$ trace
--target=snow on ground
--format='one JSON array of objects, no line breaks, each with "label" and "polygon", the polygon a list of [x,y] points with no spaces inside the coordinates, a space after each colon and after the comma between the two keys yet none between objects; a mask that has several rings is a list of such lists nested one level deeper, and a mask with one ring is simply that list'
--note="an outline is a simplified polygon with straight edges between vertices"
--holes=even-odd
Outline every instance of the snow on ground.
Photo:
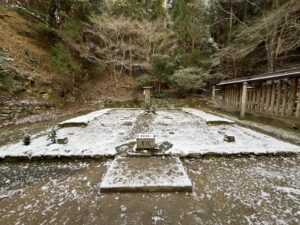
[{"label": "snow on ground", "polygon": [[1,175],[0,180],[0,224],[28,224],[32,225],[39,224],[101,224],[106,225],[145,224],[150,225],[179,224],[183,225],[236,224],[300,224],[300,155],[294,156],[274,156],[217,157],[204,157],[200,159],[192,159],[188,158],[181,160],[193,184],[193,193],[112,193],[108,194],[100,192],[100,182],[107,170],[112,160],[108,159],[63,161],[59,160],[10,163],[2,162],[0,166]]},{"label": "snow on ground", "polygon": [[202,111],[190,108],[183,108],[182,110],[187,113],[191,114],[202,119],[203,120],[207,123],[223,123],[234,124],[235,122],[231,120],[221,117],[206,113]]},{"label": "snow on ground", "polygon": [[59,123],[59,126],[65,126],[71,124],[84,124],[86,125],[92,121],[111,111],[111,109],[104,109],[102,110],[96,111],[85,115],[73,118],[63,122]]},{"label": "snow on ground", "polygon": [[[210,154],[227,154],[250,153],[258,154],[262,153],[295,152],[300,153],[300,147],[278,140],[274,138],[234,124],[211,125],[207,124],[207,120],[215,117],[197,110],[193,110],[193,115],[186,113],[181,110],[158,110],[157,114],[145,116],[141,114],[142,110],[126,109],[117,109],[115,110],[103,110],[74,119],[73,121],[89,121],[87,127],[71,127],[59,129],[57,134],[59,138],[68,137],[69,142],[65,145],[54,144],[50,144],[47,139],[47,135],[36,135],[29,146],[25,146],[20,142],[16,144],[7,145],[0,148],[0,158],[24,156],[29,157],[52,156],[89,156],[93,157],[112,156],[117,154],[116,147],[134,140],[137,133],[151,133],[155,134],[157,143],[161,143],[167,141],[173,144],[172,148],[168,150],[167,154],[179,156]],[[223,140],[225,134],[235,136],[236,142],[228,143]]]},{"label": "snow on ground", "polygon": [[162,191],[166,190],[171,191],[192,191],[192,184],[186,173],[181,161],[176,157],[154,157],[156,158],[148,157],[116,157],[109,170],[102,181],[100,188],[101,191],[113,191],[117,192],[122,191]]},{"label": "snow on ground", "polygon": [[[3,158],[7,156],[14,157],[26,156],[30,157],[49,156],[90,156],[94,157],[107,156],[112,156],[117,153],[115,147],[127,140],[131,127],[125,124],[129,122],[134,123],[134,122],[139,114],[139,110],[115,110],[117,111],[108,112],[90,122],[88,126],[84,128],[80,127],[71,127],[59,129],[57,133],[57,137],[60,138],[68,137],[68,142],[66,145],[52,144],[47,140],[47,134],[33,139],[31,144],[28,146],[24,146],[22,142],[15,144],[5,146],[0,149],[0,158]],[[87,120],[92,117],[88,116]]]},{"label": "snow on ground", "polygon": [[[173,144],[173,147],[167,152],[173,155],[183,156],[192,155],[200,155],[210,153],[232,154],[241,153],[265,153],[288,152],[300,152],[300,147],[278,140],[274,138],[237,125],[219,125],[213,126],[207,124],[205,119],[196,117],[186,114],[181,111],[174,111],[171,113],[167,111],[159,111],[152,124],[153,130],[152,132],[156,135],[158,142],[168,141]],[[225,134],[235,136],[236,142],[228,143],[223,140]]]}]

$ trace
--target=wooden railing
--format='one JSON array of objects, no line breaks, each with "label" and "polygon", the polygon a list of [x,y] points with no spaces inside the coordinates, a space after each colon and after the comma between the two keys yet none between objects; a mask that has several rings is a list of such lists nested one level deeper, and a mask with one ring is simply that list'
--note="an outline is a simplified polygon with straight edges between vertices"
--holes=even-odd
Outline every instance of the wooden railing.
[{"label": "wooden railing", "polygon": [[[283,76],[277,76],[264,80],[258,78],[256,79],[243,80],[243,82],[234,81],[221,83],[219,85],[222,96],[221,108],[227,111],[236,111],[240,112],[240,116],[243,118],[246,113],[258,113],[278,116],[283,117],[288,117],[300,119],[300,80],[299,82],[300,74],[299,72],[299,76],[295,75],[289,77]],[[217,90],[214,86],[213,91],[213,104],[215,104],[217,92]]]}]

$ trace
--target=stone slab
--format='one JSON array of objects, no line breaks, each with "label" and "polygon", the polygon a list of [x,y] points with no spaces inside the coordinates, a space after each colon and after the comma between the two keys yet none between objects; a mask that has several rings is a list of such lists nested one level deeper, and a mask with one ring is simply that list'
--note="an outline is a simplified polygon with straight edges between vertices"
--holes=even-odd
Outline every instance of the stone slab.
[{"label": "stone slab", "polygon": [[157,192],[192,191],[192,183],[187,174],[179,158],[175,157],[116,157],[101,183],[100,188],[101,192]]}]

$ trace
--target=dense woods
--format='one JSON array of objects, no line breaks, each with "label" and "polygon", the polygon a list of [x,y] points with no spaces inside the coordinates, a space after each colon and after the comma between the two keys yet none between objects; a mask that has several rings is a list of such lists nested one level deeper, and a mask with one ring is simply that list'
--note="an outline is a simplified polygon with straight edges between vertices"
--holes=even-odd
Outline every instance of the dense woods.
[{"label": "dense woods", "polygon": [[[78,1],[74,0],[24,0],[22,1],[6,1],[5,7],[14,10],[34,23],[34,38],[47,43],[44,47],[50,53],[49,68],[54,73],[59,73],[59,79],[64,85],[59,94],[63,97],[66,93],[79,88],[82,83],[91,81],[102,76],[108,76],[117,90],[121,86],[124,78],[129,78],[135,80],[135,89],[146,85],[154,86],[159,96],[163,96],[162,92],[173,89],[180,96],[185,96],[195,91],[203,90],[224,79],[250,75],[282,69],[296,67],[300,56],[300,6],[297,0],[277,1],[265,0],[212,0],[208,1],[196,0],[117,0],[113,1],[99,0]],[[7,69],[7,59],[4,50],[1,54],[1,91],[12,91],[15,81],[10,81]]]}]

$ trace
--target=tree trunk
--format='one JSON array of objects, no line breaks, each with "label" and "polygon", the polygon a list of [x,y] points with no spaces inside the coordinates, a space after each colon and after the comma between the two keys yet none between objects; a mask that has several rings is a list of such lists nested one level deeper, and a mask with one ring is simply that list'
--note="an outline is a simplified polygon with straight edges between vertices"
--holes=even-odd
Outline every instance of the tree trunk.
[{"label": "tree trunk", "polygon": [[246,22],[248,17],[248,1],[245,1],[244,4],[244,10],[243,21]]},{"label": "tree trunk", "polygon": [[132,78],[132,38],[130,34],[130,49],[129,53],[130,57],[129,55],[130,59],[130,75]]},{"label": "tree trunk", "polygon": [[161,82],[159,82],[158,85],[158,92],[161,93]]},{"label": "tree trunk", "polygon": [[233,7],[232,0],[229,1],[230,7],[230,13],[229,26],[228,41],[227,45],[228,44],[229,45],[231,44],[232,34],[233,18]]},{"label": "tree trunk", "polygon": [[51,26],[56,28],[57,26],[57,20],[56,16],[58,15],[56,15],[58,8],[58,2],[57,4],[56,0],[51,0],[51,2],[49,12],[49,23]]}]

